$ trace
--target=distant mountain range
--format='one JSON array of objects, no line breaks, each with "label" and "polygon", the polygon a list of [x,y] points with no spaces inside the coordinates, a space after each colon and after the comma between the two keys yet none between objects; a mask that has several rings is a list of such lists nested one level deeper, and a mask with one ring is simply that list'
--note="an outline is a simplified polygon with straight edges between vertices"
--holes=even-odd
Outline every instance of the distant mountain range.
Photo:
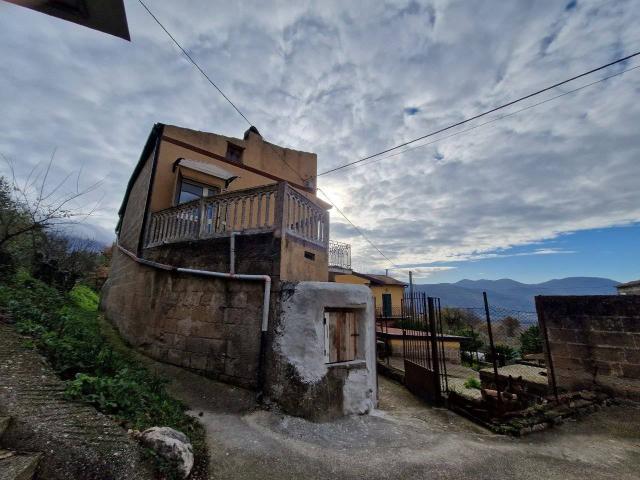
[{"label": "distant mountain range", "polygon": [[610,279],[593,277],[570,277],[562,279],[556,279],[537,284],[525,284],[510,279],[490,280],[461,280],[455,283],[419,284],[414,287],[415,291],[426,292],[428,296],[439,297],[443,306],[471,307],[476,308],[483,306],[482,292],[486,291],[490,305],[503,308],[527,312],[535,312],[534,296],[539,295],[610,295],[618,293],[615,287],[620,283]]}]

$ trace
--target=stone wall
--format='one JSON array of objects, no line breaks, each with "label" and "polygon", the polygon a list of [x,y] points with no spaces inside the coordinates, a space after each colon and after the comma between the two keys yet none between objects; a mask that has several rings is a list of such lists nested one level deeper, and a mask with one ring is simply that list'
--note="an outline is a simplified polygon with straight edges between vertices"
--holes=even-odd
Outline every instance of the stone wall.
[{"label": "stone wall", "polygon": [[[101,308],[127,341],[145,353],[161,361],[196,370],[223,381],[254,389],[257,384],[263,293],[263,283],[209,278],[171,272],[141,265],[115,248],[110,275],[103,289]],[[180,267],[183,263],[177,254],[173,258]],[[163,254],[170,257],[170,251],[164,249]]]},{"label": "stone wall", "polygon": [[599,388],[616,395],[640,400],[640,296],[538,296],[536,300],[536,307],[541,328],[546,331],[549,344],[548,358],[553,364],[557,386],[561,389],[572,390]]},{"label": "stone wall", "polygon": [[[279,310],[270,329],[270,339],[267,360],[266,394],[273,401],[277,403],[288,413],[316,420],[325,420],[345,415],[369,413],[377,404],[375,341],[375,321],[372,294],[366,286],[341,284],[325,282],[282,283]],[[348,308],[356,312],[358,323],[358,349],[360,353],[357,360],[335,364],[325,364],[324,314],[325,308]]]}]

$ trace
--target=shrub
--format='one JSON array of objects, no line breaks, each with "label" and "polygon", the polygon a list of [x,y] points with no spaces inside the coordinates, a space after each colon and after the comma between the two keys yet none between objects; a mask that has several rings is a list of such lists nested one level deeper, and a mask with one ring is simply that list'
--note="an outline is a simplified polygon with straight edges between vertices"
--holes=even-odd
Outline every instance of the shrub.
[{"label": "shrub", "polygon": [[520,337],[521,349],[522,354],[537,353],[543,352],[543,340],[538,324],[532,325],[526,330],[522,333]]},{"label": "shrub", "polygon": [[[197,457],[206,458],[206,449],[203,430],[200,424],[185,413],[185,405],[166,394],[165,382],[149,372],[133,359],[114,350],[102,333],[98,311],[98,295],[86,286],[75,286],[66,296],[22,271],[17,273],[10,282],[0,286],[0,308],[9,312],[15,321],[17,330],[33,337],[33,344],[43,353],[60,376],[67,381],[66,394],[68,398],[89,403],[102,412],[113,415],[127,427],[141,430],[158,425],[176,428],[190,437]],[[173,473],[157,458],[156,466],[166,478],[173,478]]]},{"label": "shrub", "polygon": [[472,389],[481,389],[481,384],[480,380],[474,377],[470,377],[465,381],[464,386],[465,388]]}]

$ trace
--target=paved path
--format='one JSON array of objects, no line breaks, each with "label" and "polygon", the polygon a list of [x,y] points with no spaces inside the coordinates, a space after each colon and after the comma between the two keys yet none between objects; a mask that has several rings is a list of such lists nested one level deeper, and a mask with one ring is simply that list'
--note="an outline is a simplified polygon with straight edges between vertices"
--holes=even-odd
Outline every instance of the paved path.
[{"label": "paved path", "polygon": [[256,410],[251,393],[200,377],[175,367],[158,366],[157,372],[173,379],[171,391],[188,403],[206,426],[210,453],[210,479],[332,479],[536,479],[594,479],[639,480],[640,466],[640,408],[611,408],[580,421],[567,424],[559,428],[520,439],[497,436],[446,410],[430,408],[413,397],[402,386],[380,377],[380,409],[373,415],[347,418],[329,423],[314,423],[270,411]]}]

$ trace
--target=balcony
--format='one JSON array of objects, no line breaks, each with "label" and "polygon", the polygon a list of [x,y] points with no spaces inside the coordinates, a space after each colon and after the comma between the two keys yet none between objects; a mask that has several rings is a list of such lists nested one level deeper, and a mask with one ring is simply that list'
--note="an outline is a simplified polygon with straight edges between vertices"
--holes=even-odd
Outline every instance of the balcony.
[{"label": "balcony", "polygon": [[329,267],[331,271],[343,273],[351,272],[351,245],[346,243],[329,240]]},{"label": "balcony", "polygon": [[231,232],[239,232],[244,234],[272,232],[276,236],[288,235],[315,245],[325,250],[329,250],[329,215],[327,211],[291,187],[285,182],[225,193],[199,199],[170,208],[152,213],[145,236],[144,248],[186,241],[230,236]]}]

